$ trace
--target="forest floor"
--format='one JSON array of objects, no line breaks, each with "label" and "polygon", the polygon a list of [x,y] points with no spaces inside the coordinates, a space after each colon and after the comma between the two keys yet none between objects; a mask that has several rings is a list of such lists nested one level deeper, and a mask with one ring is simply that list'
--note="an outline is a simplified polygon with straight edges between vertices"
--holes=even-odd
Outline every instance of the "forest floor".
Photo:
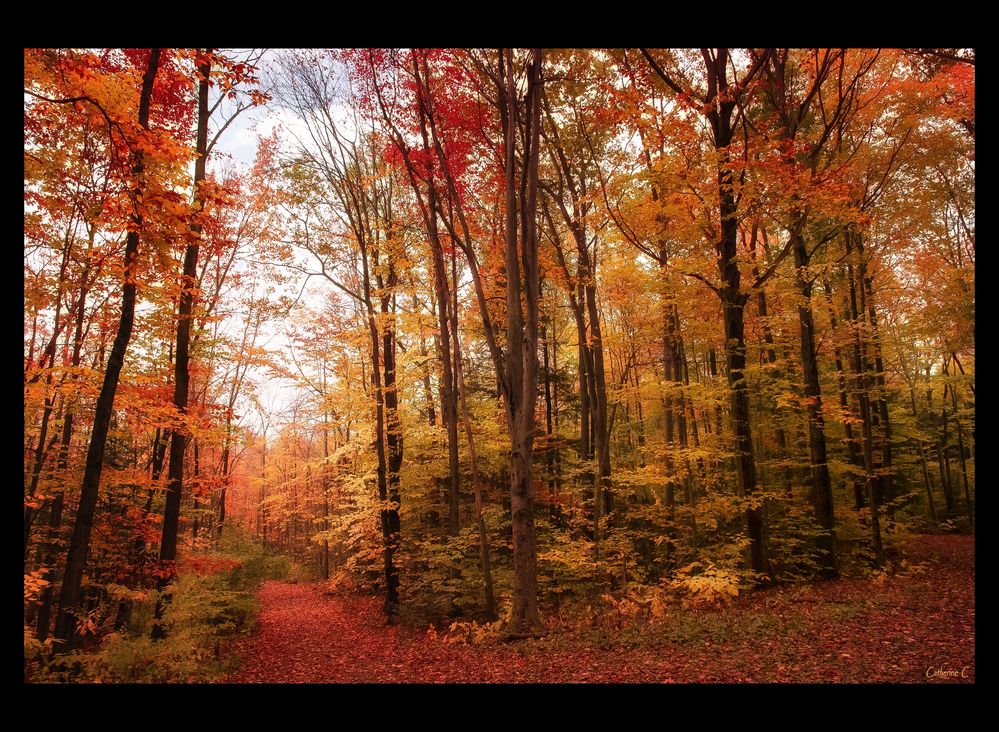
[{"label": "forest floor", "polygon": [[476,645],[454,644],[425,631],[385,625],[378,598],[327,596],[314,585],[268,581],[260,589],[261,612],[255,633],[237,642],[232,650],[243,658],[241,670],[223,680],[230,683],[354,683],[359,682],[486,683],[706,683],[723,682],[972,683],[975,678],[974,538],[963,536],[923,536],[911,541],[907,571],[864,579],[844,579],[801,586],[787,586],[751,593],[726,607],[708,610],[677,610],[662,622],[614,629],[560,628],[541,639],[506,643],[492,639]]}]

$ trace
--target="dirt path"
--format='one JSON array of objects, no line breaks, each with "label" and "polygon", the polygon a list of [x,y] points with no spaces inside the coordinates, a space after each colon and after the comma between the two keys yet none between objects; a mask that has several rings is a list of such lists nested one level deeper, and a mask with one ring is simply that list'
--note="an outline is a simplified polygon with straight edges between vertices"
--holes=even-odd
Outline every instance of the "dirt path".
[{"label": "dirt path", "polygon": [[310,585],[268,582],[262,587],[260,624],[253,635],[237,643],[233,650],[245,659],[240,671],[226,680],[233,683],[476,682],[572,683],[577,682],[818,682],[969,683],[974,681],[974,545],[971,537],[939,536],[916,539],[909,555],[917,571],[876,581],[851,579],[755,593],[720,611],[681,612],[660,626],[622,633],[593,630],[555,633],[544,639],[512,644],[450,645],[414,630],[384,626],[376,598],[327,598]]}]

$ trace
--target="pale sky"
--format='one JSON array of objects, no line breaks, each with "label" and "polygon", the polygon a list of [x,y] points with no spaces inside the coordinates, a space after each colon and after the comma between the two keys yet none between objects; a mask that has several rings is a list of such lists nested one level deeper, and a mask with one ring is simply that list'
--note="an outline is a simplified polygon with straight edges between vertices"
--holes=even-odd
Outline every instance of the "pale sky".
[{"label": "pale sky", "polygon": [[[245,111],[230,124],[218,141],[209,162],[209,168],[233,164],[240,170],[247,170],[252,166],[256,152],[258,139],[269,136],[279,124],[282,129],[281,140],[291,141],[305,131],[305,125],[298,117],[272,100],[267,105]],[[318,306],[328,285],[319,278],[311,278],[299,302],[286,321],[273,322],[263,329],[258,344],[273,351],[286,352],[290,349],[286,323],[295,321],[296,311],[301,305]],[[251,369],[250,376],[259,386],[260,402],[269,407],[275,417],[303,393],[288,380],[271,375],[259,369]],[[268,91],[269,66],[281,50],[274,49],[265,51],[258,68],[262,90]],[[237,413],[244,415],[243,425],[256,429],[261,425],[260,419],[244,400],[242,412],[237,406]],[[269,440],[277,435],[273,426],[268,433]],[[300,281],[291,296],[296,296],[301,288]],[[272,419],[272,425],[279,426],[281,421]],[[232,326],[241,328],[243,324]]]}]

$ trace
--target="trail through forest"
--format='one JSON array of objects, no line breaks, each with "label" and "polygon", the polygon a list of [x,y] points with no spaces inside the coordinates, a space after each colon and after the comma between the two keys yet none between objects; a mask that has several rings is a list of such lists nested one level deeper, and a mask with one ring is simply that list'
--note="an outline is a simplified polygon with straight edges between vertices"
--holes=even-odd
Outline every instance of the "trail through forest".
[{"label": "trail through forest", "polygon": [[[974,537],[976,530],[976,61],[974,48],[395,48],[24,48],[23,555],[24,681],[33,683],[358,682],[962,682],[974,680]],[[333,578],[313,585],[259,582],[292,576]]]},{"label": "trail through forest", "polygon": [[543,683],[614,682],[652,683],[757,682],[974,682],[974,541],[967,536],[928,536],[912,541],[905,572],[865,579],[846,579],[801,587],[784,587],[752,594],[721,610],[681,610],[661,623],[640,630],[587,628],[561,629],[540,640],[514,643],[490,641],[477,645],[450,644],[427,633],[384,624],[377,598],[327,596],[313,585],[266,581],[260,593],[262,608],[257,629],[231,649],[245,659],[240,671],[225,679],[231,683],[366,683],[385,682],[459,683],[472,682]]}]

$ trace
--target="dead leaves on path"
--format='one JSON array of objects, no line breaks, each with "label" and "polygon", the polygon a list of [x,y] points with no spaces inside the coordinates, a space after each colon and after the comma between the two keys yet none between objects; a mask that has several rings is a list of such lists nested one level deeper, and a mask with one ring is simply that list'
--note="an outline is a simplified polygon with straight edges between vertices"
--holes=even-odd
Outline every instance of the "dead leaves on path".
[{"label": "dead leaves on path", "polygon": [[239,642],[232,650],[245,658],[241,671],[226,680],[237,683],[605,683],[820,682],[965,683],[974,682],[974,547],[972,537],[937,536],[917,539],[912,548],[907,571],[880,579],[849,579],[755,593],[723,609],[699,612],[686,611],[632,633],[608,636],[580,633],[553,633],[544,639],[513,644],[485,641],[473,646],[448,643],[444,636],[384,624],[378,598],[325,597],[309,585],[265,582],[260,594],[262,609],[256,634]]}]

